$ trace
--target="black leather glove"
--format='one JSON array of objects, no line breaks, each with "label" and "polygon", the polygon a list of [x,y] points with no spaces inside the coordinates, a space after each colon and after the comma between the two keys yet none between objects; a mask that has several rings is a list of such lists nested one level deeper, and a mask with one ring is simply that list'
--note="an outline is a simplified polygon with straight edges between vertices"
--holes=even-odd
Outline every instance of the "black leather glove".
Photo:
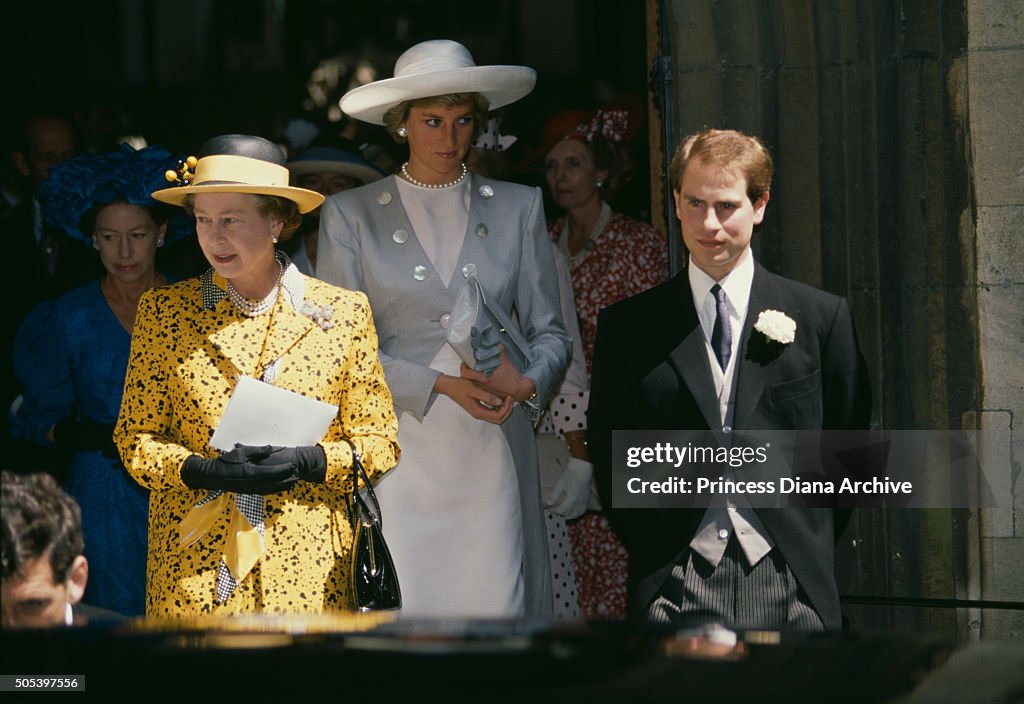
[{"label": "black leather glove", "polygon": [[57,447],[68,450],[98,450],[109,459],[119,459],[119,455],[113,440],[114,424],[99,423],[88,419],[80,420],[69,416],[59,421],[54,427],[54,443]]},{"label": "black leather glove", "polygon": [[299,478],[312,483],[324,483],[326,475],[327,463],[326,453],[320,445],[308,446],[286,447],[271,446],[269,454],[265,458],[252,460],[254,464],[258,466],[271,465],[284,462],[294,464],[297,469]]},{"label": "black leather glove", "polygon": [[228,491],[263,495],[277,493],[291,489],[300,477],[296,461],[281,457],[272,446],[250,446],[236,445],[235,449],[222,454],[217,458],[203,458],[195,454],[186,459],[181,468],[181,480],[190,488]]}]

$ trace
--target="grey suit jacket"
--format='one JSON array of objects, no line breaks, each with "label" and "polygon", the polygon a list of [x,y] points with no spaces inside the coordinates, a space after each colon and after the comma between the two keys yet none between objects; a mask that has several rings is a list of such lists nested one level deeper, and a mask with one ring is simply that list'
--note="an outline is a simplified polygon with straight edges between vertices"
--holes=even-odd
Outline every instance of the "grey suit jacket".
[{"label": "grey suit jacket", "polygon": [[[422,420],[434,397],[432,389],[439,372],[427,366],[446,341],[445,321],[468,272],[475,272],[489,299],[511,315],[514,307],[523,334],[530,343],[534,361],[523,373],[534,381],[537,391],[536,403],[542,408],[558,388],[571,355],[571,343],[562,319],[555,266],[539,189],[470,175],[471,202],[467,228],[455,273],[447,287],[434,270],[409,221],[393,176],[328,198],[322,207],[317,253],[317,276],[328,282],[368,294],[378,335],[380,356],[396,407]],[[550,578],[534,436],[525,412],[517,409],[502,427],[515,459],[523,508],[527,614],[534,615],[550,612]]]}]

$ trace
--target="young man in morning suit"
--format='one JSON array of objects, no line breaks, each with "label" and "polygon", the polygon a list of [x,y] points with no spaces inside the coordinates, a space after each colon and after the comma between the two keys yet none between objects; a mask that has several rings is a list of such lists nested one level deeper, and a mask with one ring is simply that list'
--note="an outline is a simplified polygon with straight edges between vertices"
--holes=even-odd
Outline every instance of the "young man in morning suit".
[{"label": "young man in morning suit", "polygon": [[[772,274],[754,260],[750,245],[754,226],[762,221],[769,198],[773,160],[758,139],[733,131],[708,130],[688,137],[675,154],[669,172],[690,264],[669,282],[603,310],[599,318],[589,410],[589,437],[603,503],[611,507],[612,430],[822,430],[867,428],[870,418],[870,388],[846,299]],[[839,629],[841,616],[833,569],[834,525],[831,508],[754,509],[734,496],[727,503],[705,509],[634,509],[611,511],[611,519],[630,553],[630,610],[657,622],[678,624],[704,620],[750,628]],[[753,327],[761,311],[779,310],[796,323],[792,341],[768,341]]]}]

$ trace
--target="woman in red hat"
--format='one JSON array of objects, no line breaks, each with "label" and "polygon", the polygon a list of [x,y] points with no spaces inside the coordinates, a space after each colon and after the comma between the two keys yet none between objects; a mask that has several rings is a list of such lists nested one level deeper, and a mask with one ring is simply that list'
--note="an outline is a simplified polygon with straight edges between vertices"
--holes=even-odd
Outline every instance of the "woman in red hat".
[{"label": "woman in red hat", "polygon": [[[639,293],[668,278],[668,255],[665,239],[652,225],[612,211],[607,201],[613,198],[629,179],[630,173],[626,144],[638,129],[638,120],[632,119],[631,110],[610,107],[593,113],[573,109],[555,115],[546,123],[541,151],[545,175],[553,199],[566,213],[549,224],[549,234],[568,260],[588,375],[591,367],[598,313],[602,308]],[[581,614],[590,618],[624,617],[626,610],[626,552],[601,513],[590,510],[579,519],[568,522]],[[582,435],[566,434],[571,455],[579,460],[589,460]],[[579,419],[569,419],[569,425],[584,428],[586,398],[576,404]]]}]

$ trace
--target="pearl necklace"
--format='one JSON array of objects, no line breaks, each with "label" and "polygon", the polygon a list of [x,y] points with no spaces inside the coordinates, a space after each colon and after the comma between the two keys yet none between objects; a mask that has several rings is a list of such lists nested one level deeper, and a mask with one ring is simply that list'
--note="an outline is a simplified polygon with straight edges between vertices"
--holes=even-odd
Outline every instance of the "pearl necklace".
[{"label": "pearl necklace", "polygon": [[598,219],[581,248],[576,254],[569,254],[569,218],[567,214],[559,239],[559,245],[566,257],[571,269],[577,268],[595,247],[596,241],[606,227],[611,214],[611,210],[607,203],[602,202],[602,208]]},{"label": "pearl necklace", "polygon": [[404,178],[412,184],[422,188],[435,189],[442,189],[451,187],[457,185],[466,177],[468,170],[464,162],[461,165],[461,174],[456,178],[450,182],[442,184],[428,184],[420,181],[411,176],[407,168],[409,163],[407,160],[401,167],[401,172]]},{"label": "pearl necklace", "polygon": [[285,269],[279,260],[279,275],[271,291],[262,299],[257,301],[247,298],[238,292],[229,279],[227,286],[227,292],[230,300],[242,314],[251,317],[256,317],[270,310],[276,301]]}]

